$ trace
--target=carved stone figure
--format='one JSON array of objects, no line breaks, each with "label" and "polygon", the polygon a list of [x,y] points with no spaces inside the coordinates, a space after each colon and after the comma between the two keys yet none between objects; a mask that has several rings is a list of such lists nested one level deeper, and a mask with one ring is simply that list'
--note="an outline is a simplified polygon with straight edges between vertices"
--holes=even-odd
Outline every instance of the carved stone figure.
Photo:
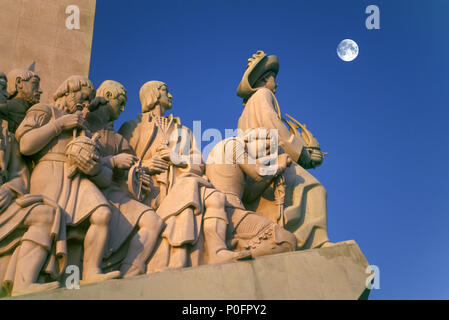
[{"label": "carved stone figure", "polygon": [[[6,104],[6,100],[9,96],[7,92],[7,79],[6,75],[2,72],[0,72],[0,112],[6,107],[5,102]],[[1,112],[0,114],[1,116]]]},{"label": "carved stone figure", "polygon": [[140,91],[140,98],[142,105],[142,113],[137,120],[125,122],[119,131],[129,142],[131,147],[144,166],[152,177],[153,185],[151,192],[144,198],[144,202],[151,205],[165,222],[166,227],[162,234],[162,240],[157,250],[148,264],[148,272],[152,272],[162,270],[166,267],[178,267],[193,266],[204,263],[215,263],[247,258],[251,255],[247,252],[235,252],[229,251],[226,245],[227,214],[224,209],[225,201],[225,196],[214,188],[210,182],[203,177],[204,171],[204,165],[201,153],[197,148],[193,135],[189,129],[181,125],[180,119],[172,116],[165,117],[165,111],[172,108],[172,98],[165,83],[157,81],[150,81],[143,85]]},{"label": "carved stone figure", "polygon": [[83,124],[88,105],[95,96],[95,91],[90,80],[82,76],[71,76],[61,84],[54,95],[55,105],[37,104],[28,110],[25,118],[16,131],[16,137],[20,146],[20,152],[32,160],[34,165],[30,186],[31,193],[39,193],[57,202],[66,215],[67,233],[69,244],[69,264],[79,264],[78,256],[80,254],[78,242],[83,242],[83,281],[88,282],[100,281],[120,276],[118,271],[103,274],[101,270],[101,263],[104,255],[108,237],[108,228],[111,217],[111,212],[109,203],[97,186],[104,187],[108,186],[112,180],[112,170],[101,164],[98,156],[91,147],[96,144],[88,137],[88,133]]},{"label": "carved stone figure", "polygon": [[[19,153],[18,146],[13,134],[8,131],[8,122],[0,118],[0,241],[0,279],[1,283],[0,296],[7,295],[15,295],[56,288],[60,284],[56,281],[48,283],[37,283],[40,274],[47,274],[46,280],[57,280],[65,266],[66,256],[65,229],[64,217],[54,202],[39,195],[29,194],[29,173]],[[5,86],[7,82],[4,74],[0,72],[0,103],[5,102]]]},{"label": "carved stone figure", "polygon": [[32,105],[39,103],[42,92],[40,89],[40,77],[31,70],[21,69],[14,69],[8,73],[8,85],[7,89],[9,97],[5,108],[0,108],[0,115],[8,121],[10,132],[14,133],[24,118],[27,111]]},{"label": "carved stone figure", "polygon": [[247,209],[255,211],[282,225],[288,230],[294,233],[298,242],[298,246],[302,249],[326,246],[330,244],[327,232],[326,190],[306,169],[317,167],[323,162],[323,154],[316,145],[308,145],[295,127],[289,127],[288,122],[284,123],[278,103],[274,94],[277,87],[275,79],[279,69],[279,64],[277,56],[268,56],[259,50],[249,61],[247,68],[237,89],[237,95],[243,99],[244,109],[238,121],[238,128],[244,131],[254,128],[277,129],[280,147],[292,158],[295,163],[285,170],[284,177],[285,181],[281,184],[285,187],[285,202],[282,214],[277,214],[277,204],[273,200],[276,189],[274,185],[265,191],[261,198],[244,205]]},{"label": "carved stone figure", "polygon": [[[118,119],[119,115],[123,112],[127,99],[126,91],[122,84],[115,81],[107,80],[101,84],[97,91],[97,98],[106,99],[104,104],[99,103],[95,111],[88,113],[86,117],[86,125],[91,132],[99,133],[100,152],[104,164],[114,171],[113,182],[108,187],[101,189],[111,204],[112,214],[110,225],[110,235],[107,256],[103,264],[108,270],[120,268],[122,278],[140,274],[145,274],[147,262],[156,244],[164,223],[152,208],[136,200],[126,186],[128,172],[137,159],[132,153],[127,141],[113,129],[113,121]],[[151,177],[145,173],[140,179],[143,179],[141,189],[149,189]]]},{"label": "carved stone figure", "polygon": [[[226,209],[230,223],[228,231],[228,240],[236,250],[250,250],[253,257],[276,253],[296,250],[296,239],[294,235],[284,229],[276,223],[254,212],[246,210],[242,200],[257,199],[276,177],[282,174],[291,161],[290,157],[286,154],[279,155],[277,170],[269,171],[262,159],[257,159],[257,154],[249,154],[253,150],[257,150],[257,144],[265,143],[267,136],[261,137],[256,130],[252,130],[243,137],[229,138],[221,141],[214,147],[209,155],[206,166],[206,174],[214,187],[226,195]],[[255,184],[245,190],[246,176],[251,177]],[[256,160],[255,163],[251,163],[250,158]]]}]

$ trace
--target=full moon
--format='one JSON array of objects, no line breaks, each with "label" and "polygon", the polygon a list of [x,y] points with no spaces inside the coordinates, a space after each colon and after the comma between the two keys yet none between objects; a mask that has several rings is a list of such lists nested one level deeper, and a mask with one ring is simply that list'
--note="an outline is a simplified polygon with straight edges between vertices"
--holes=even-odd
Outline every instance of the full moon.
[{"label": "full moon", "polygon": [[343,39],[339,44],[337,48],[337,53],[340,59],[344,61],[351,61],[355,59],[358,56],[359,50],[358,46],[356,42],[350,39]]}]

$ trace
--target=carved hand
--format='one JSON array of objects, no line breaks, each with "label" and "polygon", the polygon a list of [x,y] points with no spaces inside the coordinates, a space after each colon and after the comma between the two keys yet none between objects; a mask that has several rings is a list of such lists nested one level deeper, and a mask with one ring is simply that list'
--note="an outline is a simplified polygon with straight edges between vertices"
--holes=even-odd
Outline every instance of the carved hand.
[{"label": "carved hand", "polygon": [[122,169],[128,169],[138,160],[137,157],[131,154],[123,153],[111,157],[115,168]]},{"label": "carved hand", "polygon": [[143,189],[148,192],[150,192],[151,191],[152,179],[150,175],[146,174],[142,174],[140,177],[140,179],[142,182],[142,189]]},{"label": "carved hand", "polygon": [[170,164],[172,164],[177,167],[185,168],[188,164],[186,160],[183,158],[179,156],[171,149],[166,146],[162,146],[157,149],[157,154],[160,158],[164,160]]},{"label": "carved hand", "polygon": [[80,160],[77,164],[78,169],[80,170],[87,175],[92,176],[94,176],[100,173],[102,165],[97,155],[93,154],[92,156],[88,158],[86,157],[82,154],[80,154]]},{"label": "carved hand", "polygon": [[11,203],[15,197],[14,193],[8,188],[4,187],[0,187],[0,210],[2,211],[8,207]]},{"label": "carved hand", "polygon": [[288,154],[284,153],[284,154],[279,155],[278,160],[278,170],[276,175],[279,175],[283,173],[287,167],[288,167],[292,164],[292,160],[290,156]]},{"label": "carved hand", "polygon": [[168,162],[170,159],[171,149],[166,146],[159,146],[156,151],[157,151],[157,153],[158,157]]},{"label": "carved hand", "polygon": [[157,156],[156,157],[152,157],[151,159],[143,161],[143,166],[147,168],[149,174],[152,175],[161,173],[169,169],[169,163],[166,161]]},{"label": "carved hand", "polygon": [[84,119],[82,115],[80,114],[67,114],[55,120],[55,124],[63,130],[68,130],[72,129],[76,127],[84,128]]}]

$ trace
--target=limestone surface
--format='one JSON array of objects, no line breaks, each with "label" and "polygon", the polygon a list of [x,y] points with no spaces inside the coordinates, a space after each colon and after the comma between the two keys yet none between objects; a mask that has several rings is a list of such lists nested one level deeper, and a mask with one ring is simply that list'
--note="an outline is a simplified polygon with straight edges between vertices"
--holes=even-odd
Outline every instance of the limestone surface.
[{"label": "limestone surface", "polygon": [[[76,74],[88,76],[89,72],[95,12],[96,0],[1,0],[0,5],[0,69],[5,72],[16,68],[26,69],[35,61],[35,71],[42,77],[41,86],[43,93],[40,102],[51,102],[53,94],[62,81],[69,76]],[[77,6],[79,10],[79,29],[68,29],[66,23],[71,18],[73,11],[66,12],[68,6]]]}]

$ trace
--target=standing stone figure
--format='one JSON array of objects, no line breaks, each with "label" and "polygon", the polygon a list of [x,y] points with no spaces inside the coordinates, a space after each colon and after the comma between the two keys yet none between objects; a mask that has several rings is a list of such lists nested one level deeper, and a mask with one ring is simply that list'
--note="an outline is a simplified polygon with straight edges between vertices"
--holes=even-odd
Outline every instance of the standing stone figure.
[{"label": "standing stone figure", "polygon": [[162,234],[162,240],[156,252],[150,261],[147,273],[162,270],[166,267],[179,267],[194,266],[204,263],[215,263],[247,258],[251,255],[247,252],[233,252],[228,250],[226,244],[227,215],[224,209],[225,197],[222,193],[214,189],[210,182],[203,177],[204,171],[204,165],[201,153],[197,148],[192,132],[187,128],[181,125],[180,119],[172,116],[165,117],[165,111],[172,108],[172,98],[165,83],[157,81],[151,81],[144,84],[140,91],[140,98],[142,105],[142,113],[137,120],[125,122],[119,131],[129,142],[131,147],[144,166],[152,177],[153,182],[152,191],[145,197],[144,202],[151,205],[165,222],[166,227]]},{"label": "standing stone figure", "polygon": [[[110,225],[110,233],[107,257],[104,262],[105,267],[111,270],[115,267],[120,268],[122,278],[146,273],[147,262],[156,244],[163,227],[164,223],[152,208],[136,200],[126,186],[129,170],[136,160],[126,140],[113,130],[113,123],[124,110],[127,99],[126,91],[123,85],[115,81],[107,80],[102,83],[97,91],[97,98],[103,98],[105,103],[99,105],[97,109],[87,114],[86,119],[86,124],[90,131],[100,134],[99,142],[104,164],[114,171],[113,183],[105,188],[101,189],[111,204],[112,214]],[[150,185],[150,176],[145,174],[142,178],[142,195]]]},{"label": "standing stone figure", "polygon": [[267,56],[263,51],[259,51],[249,59],[248,65],[237,90],[237,95],[243,99],[244,109],[238,121],[238,128],[244,131],[255,128],[277,129],[280,147],[296,162],[284,172],[285,202],[282,216],[272,216],[277,211],[274,199],[275,187],[268,188],[261,198],[254,202],[245,204],[247,208],[255,211],[281,224],[296,235],[299,248],[304,249],[330,245],[327,232],[327,224],[326,191],[319,181],[310,174],[306,169],[318,167],[323,162],[323,155],[317,146],[308,146],[301,135],[292,127],[288,127],[283,121],[278,103],[274,94],[277,87],[275,79],[279,69],[279,62],[276,56]]},{"label": "standing stone figure", "polygon": [[[266,164],[261,159],[257,159],[257,155],[251,152],[257,149],[257,144],[263,144],[268,136],[261,137],[256,128],[243,137],[229,138],[221,141],[214,147],[209,155],[206,166],[206,174],[215,188],[226,195],[226,209],[230,223],[228,230],[228,241],[231,241],[231,247],[237,250],[250,250],[253,257],[296,250],[296,240],[295,236],[274,222],[254,212],[247,211],[241,199],[257,199],[277,176],[281,175],[292,162],[288,154],[274,155],[278,157],[278,165],[275,170],[269,171]],[[255,184],[245,190],[246,176],[251,177]],[[256,160],[255,163],[251,163],[250,158]]]},{"label": "standing stone figure", "polygon": [[[20,155],[14,135],[8,131],[8,122],[0,118],[0,271],[0,296],[9,295],[15,295],[57,288],[60,284],[56,281],[48,283],[37,283],[40,274],[48,274],[47,279],[57,280],[60,274],[64,270],[66,258],[65,230],[64,217],[54,202],[37,195],[28,194],[29,190],[29,173]],[[5,101],[6,76],[0,72],[0,105]]]},{"label": "standing stone figure", "polygon": [[[74,237],[84,242],[83,277],[84,282],[100,281],[120,276],[118,270],[104,275],[101,270],[101,263],[104,255],[108,237],[108,228],[111,215],[109,203],[97,186],[108,186],[112,180],[112,170],[101,164],[98,155],[90,149],[96,143],[85,136],[87,132],[83,126],[85,110],[95,95],[95,91],[90,80],[82,76],[71,76],[61,84],[54,95],[55,105],[38,104],[31,107],[16,132],[16,137],[20,146],[20,152],[31,159],[34,164],[34,169],[31,175],[31,193],[40,193],[57,202],[66,215],[66,222],[68,229],[68,240],[75,241]],[[69,259],[75,257],[71,244],[69,244]],[[67,151],[79,151],[78,155]]]},{"label": "standing stone figure", "polygon": [[8,85],[7,89],[9,97],[5,108],[0,108],[0,115],[8,121],[10,132],[14,133],[24,118],[27,111],[32,105],[39,103],[42,92],[40,88],[40,77],[31,70],[21,69],[14,69],[8,73]]}]

